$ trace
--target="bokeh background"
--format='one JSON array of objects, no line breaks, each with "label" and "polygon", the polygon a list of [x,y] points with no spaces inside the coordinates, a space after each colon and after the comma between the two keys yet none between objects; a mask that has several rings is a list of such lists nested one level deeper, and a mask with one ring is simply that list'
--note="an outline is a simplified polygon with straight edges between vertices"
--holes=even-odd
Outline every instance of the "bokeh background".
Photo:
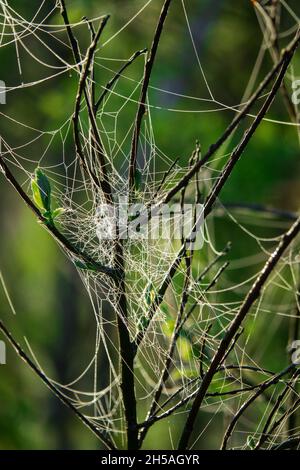
[{"label": "bokeh background", "polygon": [[[1,231],[0,268],[17,314],[18,322],[13,316],[2,288],[0,288],[0,317],[6,320],[22,344],[24,335],[29,338],[40,361],[51,376],[64,383],[72,376],[72,364],[90,352],[89,337],[94,326],[89,313],[90,305],[75,269],[64,257],[54,242],[40,226],[0,174],[0,209]],[[197,50],[215,99],[230,106],[241,103],[262,42],[262,34],[250,0],[189,0],[186,5]],[[7,366],[0,366],[0,449],[98,449],[99,443],[44,386],[19,359],[11,348],[7,346]],[[299,174],[299,141],[294,127],[264,122],[256,134],[222,194],[222,203],[250,203],[265,204],[289,211],[298,211],[300,199]],[[166,25],[151,83],[158,88],[196,97],[209,98],[192,46],[180,1],[174,0]],[[77,77],[61,76],[33,87],[8,93],[6,105],[0,111],[35,128],[54,129],[72,112]],[[232,112],[182,113],[153,109],[152,116],[157,145],[171,158],[180,157],[185,165],[198,138],[204,150],[215,140],[232,117]],[[144,11],[104,48],[103,57],[128,58],[135,51],[150,45],[162,1],[153,0]],[[84,15],[89,18],[109,13],[111,18],[104,36],[107,40],[117,31],[145,4],[146,0],[67,0],[71,21],[79,21]],[[264,343],[262,354],[265,367],[278,369],[285,366],[289,324],[282,318],[272,325],[272,334]],[[256,253],[235,227],[220,218],[215,227],[220,248],[230,239],[235,241],[231,256],[235,260]],[[199,109],[217,109],[216,105],[150,90],[151,102],[164,108]],[[0,48],[1,77],[10,87],[21,84],[14,47]],[[1,116],[0,121],[1,134],[15,146],[24,142],[26,130]],[[45,72],[37,63],[35,68],[29,54],[20,47],[20,57],[25,82],[41,78]],[[41,2],[35,1],[8,1],[10,5],[28,20],[32,17]],[[158,441],[161,448],[170,446],[167,428],[162,424],[147,441],[147,447],[153,447]],[[214,448],[220,444],[214,429],[218,428],[218,418],[210,431],[198,443],[199,448]],[[269,113],[273,119],[289,121],[288,115],[279,97]],[[259,230],[269,236],[276,235],[289,223],[284,220]],[[61,144],[53,142],[49,156],[54,162],[60,158]],[[26,42],[41,59],[48,59],[47,51],[34,43]],[[132,116],[132,109],[129,105],[119,124],[125,128]],[[265,325],[262,325],[252,346],[253,350],[260,348]],[[271,67],[272,62],[267,52],[258,79]],[[86,29],[78,27],[78,34],[83,44],[87,44],[88,36]],[[299,1],[286,0],[295,14],[300,15]],[[131,73],[136,76],[142,72],[142,61],[135,63]],[[299,52],[294,62],[294,74],[300,76]],[[106,83],[111,74],[104,71],[98,78],[101,83]],[[242,277],[247,278],[252,272],[253,266],[243,267]],[[283,29],[287,29],[292,21],[286,14],[283,18]],[[30,152],[42,152],[38,142],[30,147]],[[49,21],[56,24],[62,21],[57,12]],[[238,279],[241,274],[238,269],[231,276]],[[178,417],[176,426],[180,429],[183,418]],[[106,62],[110,68],[116,69],[115,62]],[[74,151],[67,142],[66,153]],[[127,83],[122,83],[123,90],[126,94]],[[71,53],[65,57],[71,61]]]}]

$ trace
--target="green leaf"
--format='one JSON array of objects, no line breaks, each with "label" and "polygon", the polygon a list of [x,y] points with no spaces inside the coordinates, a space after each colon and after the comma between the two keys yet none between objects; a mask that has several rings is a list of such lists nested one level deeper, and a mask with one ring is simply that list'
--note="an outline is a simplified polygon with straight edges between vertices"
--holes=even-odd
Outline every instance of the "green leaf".
[{"label": "green leaf", "polygon": [[36,181],[40,190],[40,192],[43,203],[45,209],[50,212],[51,208],[51,186],[49,181],[47,177],[43,172],[42,170],[38,168],[35,173],[36,177]]},{"label": "green leaf", "polygon": [[150,282],[147,287],[146,289],[145,296],[145,303],[147,307],[150,307],[153,302],[154,302],[155,298],[155,289],[152,283]]},{"label": "green leaf", "polygon": [[52,217],[54,220],[57,216],[58,217],[65,212],[65,209],[63,208],[56,208],[52,213]]},{"label": "green leaf", "polygon": [[35,171],[35,179],[31,183],[32,192],[34,201],[39,208],[43,211],[50,213],[51,211],[51,186],[49,181],[47,177],[39,167]]}]

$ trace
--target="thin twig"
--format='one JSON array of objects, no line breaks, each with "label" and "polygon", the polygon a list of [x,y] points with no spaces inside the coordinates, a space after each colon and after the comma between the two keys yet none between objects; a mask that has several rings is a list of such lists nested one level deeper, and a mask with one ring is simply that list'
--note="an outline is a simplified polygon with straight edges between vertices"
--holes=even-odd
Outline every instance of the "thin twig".
[{"label": "thin twig", "polygon": [[147,49],[136,51],[130,58],[120,69],[114,76],[107,84],[108,85],[104,86],[104,90],[100,96],[95,104],[95,112],[97,112],[104,99],[109,92],[113,86],[122,75],[123,72],[139,57],[147,52]]},{"label": "thin twig", "polygon": [[152,197],[150,203],[151,203],[155,200],[163,186],[167,178],[170,174],[173,169],[177,163],[179,159],[179,157],[175,159],[164,174],[159,183],[158,187]]},{"label": "thin twig", "polygon": [[[219,371],[226,370],[230,370],[249,371],[253,372],[264,373],[268,375],[275,376],[274,372],[265,369],[261,369],[254,366],[242,365],[230,365],[226,366],[222,365],[218,370]],[[171,401],[173,401],[176,396],[186,389],[186,385],[187,386],[191,385],[197,381],[198,381],[203,378],[201,376],[190,380],[188,384],[181,387],[174,393],[161,405],[160,406],[160,410],[161,410],[167,406]],[[158,410],[153,414],[155,415],[157,414],[159,410]],[[253,384],[249,385],[252,387]]]},{"label": "thin twig", "polygon": [[118,270],[116,269],[105,266],[98,262],[97,262],[86,253],[75,247],[57,228],[54,224],[49,224],[42,214],[32,201],[19,184],[6,164],[2,156],[0,154],[0,167],[6,179],[14,188],[25,203],[37,217],[40,222],[65,250],[77,259],[82,260],[92,266],[97,272],[105,274],[113,278],[118,278]]},{"label": "thin twig", "polygon": [[271,379],[264,382],[260,385],[258,390],[240,407],[238,411],[234,416],[226,430],[223,440],[221,448],[223,450],[225,450],[227,446],[227,443],[238,420],[248,407],[269,387],[278,383],[282,377],[295,368],[294,364],[291,364],[281,372]]},{"label": "thin twig", "polygon": [[212,144],[203,158],[195,164],[172,189],[166,195],[161,202],[161,204],[169,202],[182,188],[188,184],[191,179],[221,147],[241,122],[248,114],[262,93],[268,86],[272,82],[274,78],[281,69],[283,65],[290,62],[300,40],[300,32],[298,32],[295,38],[283,52],[280,59],[264,79],[258,87],[243,109],[233,120],[216,143]]},{"label": "thin twig", "polygon": [[298,396],[298,399],[293,402],[293,406],[292,407],[287,409],[283,415],[276,421],[273,424],[268,433],[270,435],[272,435],[274,433],[275,429],[277,429],[279,425],[283,422],[299,408],[300,403],[300,399]]},{"label": "thin twig", "polygon": [[131,341],[128,325],[127,298],[126,294],[125,273],[125,267],[123,245],[123,240],[119,239],[118,226],[117,229],[117,234],[115,254],[115,265],[119,267],[121,274],[120,279],[115,281],[116,294],[118,298],[117,324],[119,341],[119,355],[121,374],[121,380],[120,387],[121,389],[125,414],[127,439],[127,446],[128,450],[136,450],[138,447],[137,409],[135,390],[135,383],[134,362],[136,351],[135,346]]},{"label": "thin twig", "polygon": [[131,147],[129,170],[128,180],[129,186],[129,191],[131,192],[133,188],[135,175],[137,154],[142,121],[144,115],[146,111],[146,99],[151,75],[163,29],[170,5],[172,0],[165,0],[164,4],[159,17],[150,52],[145,64],[144,72],[138,108],[135,121],[133,137]]},{"label": "thin twig", "polygon": [[[270,412],[266,421],[258,442],[255,447],[255,449],[259,449],[262,445],[268,438],[269,437],[268,430],[269,427],[275,414],[280,406],[280,405],[286,396],[288,392],[290,389],[290,384],[297,378],[299,374],[299,370],[297,370],[293,372],[292,377],[286,385],[284,389],[281,394],[277,397],[277,399]],[[288,407],[289,409],[292,407]]]},{"label": "thin twig", "polygon": [[[265,15],[267,15],[269,19],[266,23],[266,26],[269,26],[271,30],[270,33],[270,45],[268,48],[270,52],[271,57],[274,63],[276,63],[280,57],[279,29],[280,25],[280,11],[281,5],[280,0],[272,0],[271,4],[269,7],[269,12],[261,5],[257,8],[258,5],[256,1],[254,4],[260,14],[261,12],[261,8],[265,12],[262,16],[263,20],[266,21]],[[297,110],[291,99],[291,98],[284,80],[283,81],[280,89],[287,110],[292,122],[297,123],[298,119]]]},{"label": "thin twig", "polygon": [[264,267],[258,276],[244,300],[242,306],[229,327],[217,350],[208,370],[204,377],[201,387],[195,399],[191,410],[188,416],[179,444],[179,449],[186,449],[193,430],[194,424],[203,400],[215,373],[222,361],[230,344],[255,301],[259,298],[261,291],[267,280],[275,268],[281,257],[285,251],[300,232],[300,218],[299,218],[286,233],[282,237],[277,247],[267,261]]},{"label": "thin twig", "polygon": [[[148,427],[152,425],[156,422],[166,418],[174,414],[174,413],[185,405],[197,395],[199,388],[169,409],[160,415],[156,414],[167,405],[166,404],[173,400],[174,396],[170,397],[153,415],[145,422],[138,425],[140,427]],[[206,398],[213,397],[233,396],[238,394],[245,393],[255,390],[260,387],[261,384],[255,384],[237,389],[230,390],[223,392],[209,392],[206,394]],[[186,386],[184,386],[175,394],[177,394],[186,389]],[[189,385],[196,381],[200,380],[199,376],[198,378],[192,380]]]},{"label": "thin twig", "polygon": [[[187,267],[185,275],[184,284],[182,291],[181,300],[178,314],[176,320],[166,358],[159,381],[158,382],[146,420],[153,415],[158,405],[164,386],[168,379],[170,375],[170,370],[172,359],[175,349],[180,332],[179,326],[180,326],[186,305],[188,301],[189,295],[188,289],[190,284],[191,266],[190,261],[187,261]],[[139,438],[139,444],[141,445],[146,435],[148,427],[145,427],[142,431]]]},{"label": "thin twig", "polygon": [[213,323],[210,323],[207,327],[204,332],[202,345],[201,348],[199,359],[199,366],[200,376],[202,380],[204,376],[204,364],[205,350],[207,337],[209,332],[213,325]]},{"label": "thin twig", "polygon": [[234,210],[243,210],[258,213],[260,213],[265,216],[268,215],[278,218],[287,220],[291,221],[295,221],[297,218],[297,214],[293,212],[280,209],[260,204],[242,203],[237,202],[237,203],[221,203],[216,206],[216,210],[222,209],[223,206],[225,209]]},{"label": "thin twig", "polygon": [[210,212],[218,196],[231,174],[233,169],[259,126],[270,107],[282,82],[283,78],[292,59],[293,55],[300,40],[300,35],[298,41],[286,56],[280,71],[276,79],[271,91],[253,122],[244,135],[241,141],[232,153],[219,178],[213,187],[205,202],[204,217],[206,217]]},{"label": "thin twig", "polygon": [[[85,171],[88,173],[96,187],[101,187],[108,202],[111,202],[111,191],[108,179],[106,173],[106,165],[102,141],[97,126],[94,111],[94,102],[91,103],[86,85],[86,81],[91,63],[92,63],[96,47],[101,34],[107,22],[109,15],[107,15],[102,19],[98,33],[92,35],[93,39],[86,56],[85,65],[82,65],[81,56],[78,42],[73,33],[69,20],[67,9],[64,0],[60,0],[60,11],[65,24],[70,44],[80,77],[73,118],[74,136],[76,150]],[[78,124],[81,98],[83,92],[87,106],[89,119],[92,128],[91,137],[92,141],[95,140],[97,150],[99,151],[100,163],[101,169],[103,174],[100,183],[94,172],[89,167],[87,163],[81,146],[79,128]]]},{"label": "thin twig", "polygon": [[[75,103],[75,107],[73,117],[74,135],[74,139],[77,153],[84,168],[91,177],[96,186],[100,186],[108,204],[112,204],[113,200],[112,195],[112,190],[109,183],[104,152],[95,117],[93,105],[90,100],[86,91],[86,83],[90,70],[91,63],[93,59],[98,42],[110,16],[108,15],[102,19],[102,20],[93,41],[88,49],[84,65],[81,70],[80,78]],[[95,141],[96,149],[99,155],[101,173],[100,182],[94,172],[89,167],[86,161],[82,148],[80,140],[79,122],[79,118],[81,103],[82,93],[86,93],[86,100],[91,128],[91,132],[92,140]]]},{"label": "thin twig", "polygon": [[60,0],[60,12],[64,21],[66,28],[69,40],[73,54],[77,67],[81,70],[81,56],[79,47],[78,42],[75,37],[72,30],[69,20],[68,14],[64,0]]}]

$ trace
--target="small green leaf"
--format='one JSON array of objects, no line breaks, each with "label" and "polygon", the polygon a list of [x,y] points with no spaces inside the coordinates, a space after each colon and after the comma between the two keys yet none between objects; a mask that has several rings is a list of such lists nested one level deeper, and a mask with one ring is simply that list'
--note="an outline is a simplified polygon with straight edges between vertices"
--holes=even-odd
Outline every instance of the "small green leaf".
[{"label": "small green leaf", "polygon": [[35,179],[31,183],[32,190],[33,196],[34,201],[39,208],[43,211],[50,213],[51,211],[51,186],[49,181],[47,177],[39,167],[35,171]]},{"label": "small green leaf", "polygon": [[192,353],[192,347],[190,342],[187,338],[181,337],[179,337],[177,342],[177,346],[178,352],[182,361],[189,361],[191,357]]},{"label": "small green leaf", "polygon": [[253,436],[252,435],[248,435],[247,440],[247,445],[250,449],[254,449],[256,444],[256,442]]},{"label": "small green leaf", "polygon": [[170,316],[168,316],[165,321],[162,327],[163,329],[164,334],[168,337],[171,337],[173,333],[175,325],[175,320]]},{"label": "small green leaf", "polygon": [[74,263],[79,269],[93,271],[97,271],[94,266],[90,263],[84,263],[79,260],[75,260]]},{"label": "small green leaf", "polygon": [[51,206],[51,186],[49,181],[47,177],[43,172],[41,169],[37,168],[35,172],[36,180],[37,183],[39,188],[42,201],[45,209],[50,212]]}]

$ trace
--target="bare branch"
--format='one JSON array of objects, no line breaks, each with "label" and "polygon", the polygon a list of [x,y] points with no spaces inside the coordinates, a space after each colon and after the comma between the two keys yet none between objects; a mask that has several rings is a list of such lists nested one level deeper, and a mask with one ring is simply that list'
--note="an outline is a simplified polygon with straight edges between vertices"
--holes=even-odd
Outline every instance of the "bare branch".
[{"label": "bare branch", "polygon": [[233,152],[220,177],[215,184],[207,198],[205,203],[204,214],[205,218],[210,212],[218,195],[228,179],[233,169],[256,131],[271,105],[281,84],[294,53],[299,43],[300,37],[299,35],[299,40],[289,54],[287,54],[280,71],[276,79],[271,91],[260,110],[253,122],[244,135],[241,141]]},{"label": "bare branch", "polygon": [[226,353],[227,349],[252,306],[259,297],[263,286],[275,268],[281,257],[285,251],[300,232],[300,217],[289,230],[283,235],[276,249],[271,255],[245,298],[243,303],[237,315],[229,327],[225,336],[220,343],[218,348],[207,372],[204,377],[201,387],[195,399],[191,410],[188,416],[179,444],[179,449],[186,449],[192,432],[197,415],[209,386],[217,369],[222,362]]},{"label": "bare branch", "polygon": [[[260,111],[238,145],[233,152],[228,162],[222,172],[220,177],[212,189],[206,200],[204,207],[204,219],[208,216],[212,209],[218,195],[228,179],[233,169],[268,110],[273,101],[280,86],[287,69],[299,44],[300,38],[300,31],[295,40],[291,43],[290,47],[285,50],[282,56],[282,61],[280,61],[279,73],[272,88]],[[153,318],[158,307],[162,301],[168,287],[177,271],[186,252],[186,245],[183,244],[177,255],[166,276],[150,309],[149,316],[149,324]],[[206,160],[210,152],[205,157],[198,161],[186,176],[188,176],[186,181],[185,177],[175,186],[174,190],[170,191],[164,201],[169,201],[172,196],[180,189],[184,188],[183,180],[187,184],[192,176],[199,170],[198,165]],[[140,344],[145,334],[146,329],[139,333],[136,344]],[[273,71],[268,76],[270,82],[273,77]],[[195,225],[191,231],[194,231]],[[258,95],[255,92],[254,96]],[[276,66],[275,70],[278,70]]]},{"label": "bare branch", "polygon": [[110,450],[114,450],[115,448],[111,440],[82,414],[78,410],[65,396],[65,395],[61,393],[59,389],[54,386],[53,384],[35,364],[31,360],[20,346],[13,337],[4,324],[2,320],[0,320],[0,330],[15,350],[18,355],[53,393],[57,396],[57,398],[73,412],[87,428],[91,430],[104,445]]},{"label": "bare branch", "polygon": [[138,108],[135,121],[133,138],[132,141],[130,159],[128,180],[129,184],[129,193],[133,189],[136,165],[136,161],[142,120],[146,110],[146,99],[151,75],[163,29],[170,5],[172,0],[165,0],[157,25],[149,55],[145,65],[144,74]]},{"label": "bare branch", "polygon": [[[105,158],[103,147],[99,133],[94,112],[93,104],[91,103],[87,92],[86,91],[86,82],[90,70],[90,66],[99,40],[109,18],[109,15],[108,15],[102,19],[98,30],[87,52],[84,66],[82,67],[75,104],[75,108],[73,117],[74,133],[74,139],[77,153],[84,168],[91,177],[94,183],[101,188],[108,204],[113,203],[112,192],[108,178],[106,169],[107,165]],[[92,129],[92,136],[95,143],[96,149],[99,156],[101,171],[101,175],[100,182],[94,172],[89,167],[85,159],[80,140],[79,121],[79,117],[82,94],[85,93],[86,100],[90,122]]]},{"label": "bare branch", "polygon": [[[268,429],[270,425],[275,414],[279,408],[281,404],[285,398],[287,394],[290,389],[290,384],[297,378],[299,374],[299,370],[297,370],[293,372],[292,377],[286,385],[282,393],[278,396],[276,401],[269,414],[264,426],[258,442],[256,446],[255,445],[255,449],[259,449],[262,445],[268,438],[269,437],[268,433]],[[291,407],[288,408],[292,408],[292,405]]]}]

